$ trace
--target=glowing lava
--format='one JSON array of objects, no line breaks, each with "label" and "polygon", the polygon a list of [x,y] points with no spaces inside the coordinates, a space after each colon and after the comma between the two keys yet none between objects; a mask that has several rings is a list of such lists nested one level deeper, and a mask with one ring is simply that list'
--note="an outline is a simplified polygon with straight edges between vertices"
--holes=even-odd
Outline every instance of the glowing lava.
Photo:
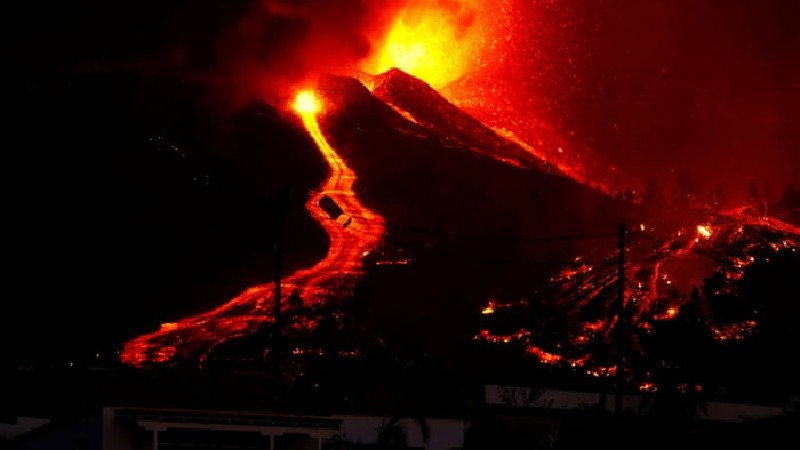
[{"label": "glowing lava", "polygon": [[[320,128],[318,116],[323,109],[323,104],[312,91],[301,91],[296,97],[292,107],[299,114],[305,127],[329,165],[329,175],[321,187],[310,195],[305,207],[330,236],[330,244],[326,257],[312,267],[300,270],[285,278],[282,283],[282,304],[286,305],[285,296],[296,294],[307,304],[323,303],[332,294],[349,291],[356,278],[362,274],[362,256],[380,243],[384,232],[384,219],[361,204],[353,191],[356,175],[328,143]],[[185,360],[202,362],[215,346],[232,338],[252,334],[273,321],[274,283],[266,283],[248,288],[241,294],[214,310],[174,322],[163,324],[159,330],[136,338],[126,343],[121,354],[121,362],[138,366],[150,363],[164,363]],[[322,205],[333,201],[343,213],[334,218]]]},{"label": "glowing lava", "polygon": [[710,227],[706,225],[698,225],[697,228],[698,233],[707,239],[711,237],[712,233]]},{"label": "glowing lava", "polygon": [[313,91],[301,91],[296,97],[293,107],[305,120],[305,116],[308,115],[314,116],[321,110],[321,106]]},{"label": "glowing lava", "polygon": [[361,69],[365,72],[372,74],[382,73],[392,68],[397,68],[425,81],[435,88],[441,87],[463,76],[475,68],[480,62],[481,56],[491,48],[491,42],[486,39],[492,23],[482,19],[491,17],[483,11],[489,8],[478,0],[416,0],[408,3],[396,16],[388,32],[382,42],[376,42],[377,51],[361,65]]},{"label": "glowing lava", "polygon": [[[726,282],[719,288],[729,299],[740,298],[734,283],[743,278],[746,268],[758,262],[767,262],[781,252],[796,252],[800,247],[800,227],[771,217],[764,217],[756,207],[749,206],[715,213],[708,223],[697,226],[697,234],[682,229],[638,257],[625,263],[625,272],[630,275],[625,281],[624,299],[626,320],[631,327],[649,331],[655,322],[677,319],[683,306],[695,301],[686,289],[680,292],[673,282],[674,277],[669,272],[683,264],[690,264],[693,258],[713,256],[714,273]],[[611,376],[615,374],[614,367],[604,368],[602,359],[593,359],[596,355],[590,347],[600,337],[604,342],[613,343],[613,332],[619,320],[618,299],[618,268],[613,252],[601,263],[591,267],[579,259],[551,280],[554,291],[546,294],[546,301],[561,305],[571,316],[570,336],[562,341],[550,341],[546,333],[538,335],[523,327],[514,335],[498,335],[485,328],[474,339],[501,344],[525,344],[528,354],[545,364],[559,364],[573,368],[584,367],[591,376]],[[719,342],[747,339],[759,325],[754,314],[722,325],[709,321],[707,326]],[[693,269],[690,276],[695,286],[701,286],[708,273],[705,269]],[[498,305],[494,299],[481,312],[486,315],[488,310],[494,312]],[[515,305],[508,302],[508,308],[521,308],[528,304],[528,299]],[[644,355],[635,340],[631,340],[633,351]]]}]

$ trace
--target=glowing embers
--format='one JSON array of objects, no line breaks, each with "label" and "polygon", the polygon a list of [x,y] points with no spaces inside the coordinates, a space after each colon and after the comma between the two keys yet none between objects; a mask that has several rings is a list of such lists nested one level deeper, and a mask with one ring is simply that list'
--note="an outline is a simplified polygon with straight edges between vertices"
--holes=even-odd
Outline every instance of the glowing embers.
[{"label": "glowing embers", "polygon": [[[693,345],[708,345],[709,351],[722,350],[753,338],[759,328],[769,326],[759,313],[759,300],[743,295],[741,281],[745,268],[761,265],[753,270],[764,270],[770,265],[796,261],[792,252],[800,247],[800,232],[796,226],[750,213],[745,207],[729,211],[708,213],[700,226],[690,222],[665,239],[632,241],[628,246],[624,276],[624,309],[620,313],[618,257],[609,244],[609,253],[591,265],[581,257],[577,257],[557,275],[551,278],[551,289],[541,288],[527,300],[532,307],[526,311],[517,304],[507,303],[514,309],[502,308],[504,304],[492,299],[476,308],[480,322],[479,333],[472,338],[481,344],[502,347],[504,352],[517,352],[518,356],[526,355],[537,364],[572,370],[574,374],[591,378],[616,377],[618,367],[626,385],[644,392],[655,392],[670,385],[659,386],[661,375],[682,367],[681,353],[683,344],[676,337],[696,331],[706,343],[692,336]],[[640,223],[638,230],[648,230],[648,226]]]},{"label": "glowing embers", "polygon": [[659,316],[655,316],[656,320],[671,320],[676,318],[677,317],[679,308],[676,306],[671,306],[667,308],[666,309],[663,314]]},{"label": "glowing embers", "polygon": [[492,20],[491,20],[492,8],[477,0],[444,1],[438,0],[413,0],[396,15],[383,40],[375,43],[376,52],[362,64],[361,70],[375,75],[393,68],[398,68],[425,81],[434,87],[441,87],[463,76],[478,66],[482,54],[489,50]]},{"label": "glowing embers", "polygon": [[545,364],[554,364],[559,362],[563,359],[561,355],[558,355],[553,353],[547,352],[538,347],[534,346],[528,346],[528,353],[536,356],[539,360],[541,362]]},{"label": "glowing embers", "polygon": [[698,225],[697,228],[698,234],[703,237],[703,238],[708,239],[712,236],[712,231],[710,226],[708,225]]},{"label": "glowing embers", "polygon": [[544,141],[539,140],[536,145],[532,145],[519,137],[512,131],[501,127],[492,127],[493,131],[505,139],[517,145],[535,158],[553,166],[563,175],[585,185],[611,196],[615,195],[620,186],[613,187],[611,183],[603,182],[602,177],[597,176],[593,178],[589,174],[587,169],[580,160],[578,154],[565,153],[563,147],[552,144],[548,146],[544,144]]},{"label": "glowing embers", "polygon": [[521,329],[512,334],[503,335],[493,334],[489,329],[480,330],[479,334],[473,337],[473,339],[492,343],[501,343],[505,344],[522,342],[526,343],[531,334],[530,330]]},{"label": "glowing embers", "polygon": [[510,314],[514,314],[515,308],[524,308],[529,306],[528,301],[524,299],[517,301],[513,302],[501,303],[494,299],[489,299],[485,307],[481,308],[481,314],[485,315],[489,315],[493,314],[498,311],[510,312]]},{"label": "glowing embers", "polygon": [[712,326],[712,331],[716,340],[721,341],[738,341],[746,339],[754,333],[758,326],[758,322],[754,320],[744,320],[744,321],[717,326]]}]

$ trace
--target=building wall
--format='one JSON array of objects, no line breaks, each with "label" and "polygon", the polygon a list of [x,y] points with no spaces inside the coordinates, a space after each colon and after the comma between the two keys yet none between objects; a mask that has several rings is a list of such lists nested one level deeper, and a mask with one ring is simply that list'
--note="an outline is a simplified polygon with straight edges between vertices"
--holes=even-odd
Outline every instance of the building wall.
[{"label": "building wall", "polygon": [[[420,422],[410,418],[403,418],[400,423],[406,433],[408,446],[424,448],[428,450],[450,450],[463,448],[467,423],[462,419],[434,418],[426,419],[429,432],[429,442],[424,443]],[[102,419],[102,449],[115,450],[149,450],[152,446],[151,432],[143,440],[141,429],[137,437],[135,428],[121,423],[115,419],[116,407],[103,409]],[[329,418],[341,421],[339,436],[350,442],[364,444],[376,444],[381,427],[391,421],[392,417],[361,415],[334,415]],[[283,446],[298,447],[299,442],[289,443],[286,439],[293,439],[290,435],[276,439],[276,445],[279,449]],[[198,424],[196,429],[222,429],[230,426],[222,425],[210,425]],[[316,448],[316,441],[313,437],[307,444]],[[307,432],[302,428],[297,428],[296,433]],[[309,434],[314,434],[314,430],[308,430]],[[337,430],[331,430],[335,435]]]},{"label": "building wall", "polygon": [[29,432],[35,429],[45,425],[51,421],[47,418],[27,417],[14,417],[12,422],[4,422],[0,421],[0,442],[14,439],[21,435]]},{"label": "building wall", "polygon": [[[413,419],[407,418],[401,420],[400,424],[405,430],[407,437],[407,445],[411,447],[424,447],[430,450],[451,450],[463,447],[466,427],[465,421],[461,419],[431,418],[426,420],[429,430],[429,442],[425,445],[423,438],[420,423]],[[377,442],[379,430],[392,419],[391,417],[358,415],[337,415],[333,417],[342,420],[341,436],[348,441],[355,443],[368,444],[373,444]]]},{"label": "building wall", "polygon": [[19,443],[18,448],[22,450],[102,450],[101,422],[102,418],[100,414],[95,414],[63,425],[55,423],[48,424],[33,432]]},{"label": "building wall", "polygon": [[108,450],[112,449],[117,450],[134,450],[134,441],[133,430],[119,423],[115,420],[116,408],[105,407],[102,413],[102,435],[103,449]]},{"label": "building wall", "polygon": [[[609,411],[613,411],[615,407],[615,397],[614,393],[605,395],[595,392],[566,391],[515,386],[485,385],[485,404],[561,410],[596,408],[600,406]],[[784,413],[784,408],[755,405],[709,401],[703,403],[698,415],[699,419],[718,421],[743,421],[780,415]],[[626,395],[622,395],[622,410],[647,415],[652,403],[648,397],[639,395]]]}]

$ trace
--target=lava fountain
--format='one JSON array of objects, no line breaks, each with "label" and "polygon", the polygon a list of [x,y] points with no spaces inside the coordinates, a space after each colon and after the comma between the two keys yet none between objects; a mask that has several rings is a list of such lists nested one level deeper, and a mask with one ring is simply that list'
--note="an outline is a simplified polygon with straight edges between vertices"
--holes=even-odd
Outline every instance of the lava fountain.
[{"label": "lava fountain", "polygon": [[[329,166],[329,176],[318,189],[310,194],[306,207],[310,214],[325,230],[331,239],[326,257],[311,267],[299,270],[284,278],[281,283],[282,300],[289,295],[299,295],[305,304],[321,304],[332,294],[350,289],[354,281],[363,273],[362,257],[379,244],[384,233],[384,221],[382,217],[362,205],[352,189],[357,176],[329,144],[320,128],[319,117],[325,107],[314,91],[299,91],[292,106]],[[166,363],[182,360],[202,362],[214,347],[230,339],[251,334],[273,322],[275,284],[271,282],[251,287],[224,304],[210,311],[169,323],[165,323],[155,332],[137,337],[125,343],[121,356],[122,363],[140,366],[150,363]]]},{"label": "lava fountain", "polygon": [[[514,145],[537,160],[553,167],[562,175],[611,196],[629,188],[635,191],[639,181],[622,173],[612,164],[581,143],[573,131],[560,129],[561,118],[546,110],[554,103],[558,103],[558,96],[575,89],[571,82],[553,69],[546,53],[548,47],[539,41],[558,40],[561,24],[550,24],[537,9],[553,9],[558,5],[526,4],[517,0],[482,2],[478,0],[412,0],[398,11],[385,34],[373,41],[374,52],[361,63],[358,78],[377,96],[404,116],[424,126],[430,125],[376,89],[377,76],[395,68],[424,81],[455,106],[476,119],[502,139]],[[502,162],[508,162],[501,154],[491,155]],[[551,90],[556,85],[560,91]],[[529,168],[539,168],[538,163]]]},{"label": "lava fountain", "polygon": [[408,2],[397,14],[383,38],[373,43],[376,51],[361,63],[361,71],[372,74],[379,74],[395,67],[425,81],[435,88],[440,88],[472,71],[491,50],[494,44],[487,38],[494,35],[493,28],[496,23],[489,10],[492,6],[478,0],[417,0]]}]

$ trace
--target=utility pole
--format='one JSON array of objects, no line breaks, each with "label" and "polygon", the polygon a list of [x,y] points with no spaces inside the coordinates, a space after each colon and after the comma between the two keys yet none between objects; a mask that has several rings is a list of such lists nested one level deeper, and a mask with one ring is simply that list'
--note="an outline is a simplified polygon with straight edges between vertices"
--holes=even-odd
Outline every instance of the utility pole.
[{"label": "utility pole", "polygon": [[273,242],[274,264],[274,286],[273,301],[274,305],[273,316],[274,321],[273,326],[273,358],[280,358],[282,350],[283,319],[281,310],[282,286],[282,268],[283,236],[285,216],[286,210],[288,206],[288,193],[283,189],[278,195],[276,202],[275,209],[274,238]]},{"label": "utility pole", "polygon": [[616,384],[615,407],[615,413],[619,415],[622,411],[622,394],[624,378],[623,371],[623,354],[622,350],[623,342],[623,335],[625,323],[625,300],[624,296],[625,288],[625,275],[624,271],[626,238],[626,228],[624,223],[619,225],[618,232],[618,276],[617,323],[615,329],[615,346],[617,355],[615,380]]},{"label": "utility pole", "polygon": [[276,220],[279,222],[276,226],[274,243],[273,244],[274,259],[274,325],[276,332],[276,337],[280,332],[282,319],[281,314],[281,296],[282,272],[281,268],[282,250],[282,240],[281,219]]}]

